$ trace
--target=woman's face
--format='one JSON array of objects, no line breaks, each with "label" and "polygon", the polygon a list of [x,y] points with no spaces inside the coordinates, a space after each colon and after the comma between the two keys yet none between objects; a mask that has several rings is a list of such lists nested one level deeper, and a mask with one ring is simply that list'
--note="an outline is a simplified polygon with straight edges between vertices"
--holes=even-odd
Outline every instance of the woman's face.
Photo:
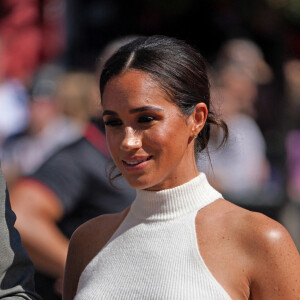
[{"label": "woman's face", "polygon": [[196,167],[193,148],[194,144],[195,122],[193,114],[188,117],[184,116],[176,105],[170,101],[167,95],[153,79],[145,72],[133,70],[127,72],[114,77],[106,84],[102,99],[103,111],[103,117],[106,128],[107,141],[113,159],[116,165],[131,186],[138,189],[159,190],[171,188],[184,183],[197,176],[198,172]]}]

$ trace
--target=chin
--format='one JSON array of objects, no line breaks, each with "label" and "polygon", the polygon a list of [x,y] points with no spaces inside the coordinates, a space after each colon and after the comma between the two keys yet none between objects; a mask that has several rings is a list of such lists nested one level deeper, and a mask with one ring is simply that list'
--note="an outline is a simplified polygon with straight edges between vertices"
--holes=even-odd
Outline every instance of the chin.
[{"label": "chin", "polygon": [[131,176],[126,176],[126,174],[123,174],[124,177],[128,184],[133,188],[139,190],[149,189],[155,185],[155,182],[150,178],[147,176],[141,176],[137,177]]}]

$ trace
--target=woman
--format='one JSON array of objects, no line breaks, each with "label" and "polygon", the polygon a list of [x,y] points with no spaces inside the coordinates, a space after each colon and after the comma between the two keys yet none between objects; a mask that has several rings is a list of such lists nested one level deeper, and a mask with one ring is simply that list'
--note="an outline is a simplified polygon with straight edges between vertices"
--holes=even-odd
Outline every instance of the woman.
[{"label": "woman", "polygon": [[203,58],[184,42],[161,36],[139,38],[124,46],[108,60],[101,75],[100,84],[104,120],[110,152],[116,165],[130,185],[137,189],[137,196],[131,207],[118,214],[101,216],[86,223],[75,232],[70,242],[64,285],[64,299],[194,299],[297,299],[300,294],[300,262],[299,255],[287,231],[279,224],[265,216],[242,209],[223,199],[221,195],[209,185],[204,174],[196,169],[195,155],[206,148],[211,124],[221,126],[226,131],[226,126],[211,113],[209,83]]}]

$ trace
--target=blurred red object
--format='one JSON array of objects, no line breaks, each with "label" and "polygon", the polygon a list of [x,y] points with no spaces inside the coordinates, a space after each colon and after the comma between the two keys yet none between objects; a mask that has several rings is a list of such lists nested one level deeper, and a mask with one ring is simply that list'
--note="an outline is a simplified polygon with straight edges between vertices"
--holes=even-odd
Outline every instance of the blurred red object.
[{"label": "blurred red object", "polygon": [[2,0],[1,8],[0,31],[0,35],[2,46],[2,56],[1,60],[2,70],[1,72],[5,78],[18,78],[24,82],[27,83],[36,69],[42,64],[59,56],[64,48],[65,41],[64,26],[64,1],[60,0]]}]

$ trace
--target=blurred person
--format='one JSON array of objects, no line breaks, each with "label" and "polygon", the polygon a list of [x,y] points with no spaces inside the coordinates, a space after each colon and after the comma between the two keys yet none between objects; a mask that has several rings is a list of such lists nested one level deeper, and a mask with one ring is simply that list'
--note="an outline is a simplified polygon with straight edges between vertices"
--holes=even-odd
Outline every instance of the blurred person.
[{"label": "blurred person", "polygon": [[89,72],[81,71],[69,71],[62,76],[59,81],[57,88],[56,99],[57,105],[59,109],[63,114],[65,116],[75,123],[79,125],[83,132],[92,117],[98,118],[99,114],[99,98],[97,90],[97,83],[94,74]]},{"label": "blurred person", "polygon": [[[90,106],[96,103],[96,96],[82,99],[82,96],[75,90],[79,87],[83,87],[93,93],[93,89],[92,75],[88,74],[77,75],[77,82],[69,83],[71,80],[67,79],[72,75],[64,74],[64,70],[60,67],[55,65],[45,65],[39,71],[34,78],[30,90],[30,122],[27,130],[20,134],[12,136],[4,143],[1,155],[3,171],[6,176],[9,187],[21,175],[27,174],[32,172],[36,169],[52,154],[57,150],[67,144],[81,137],[83,133],[85,123],[88,122]],[[93,98],[93,101],[86,101]],[[72,96],[77,93],[77,97]],[[81,84],[77,83],[81,80]]]},{"label": "blurred person", "polygon": [[[208,176],[213,185],[217,188],[235,203],[249,209],[262,212],[273,218],[278,219],[279,210],[281,203],[277,197],[275,189],[269,188],[272,184],[270,166],[266,153],[266,143],[261,131],[255,120],[257,101],[258,85],[272,79],[271,71],[264,61],[261,52],[257,52],[259,48],[253,43],[242,39],[239,44],[237,40],[227,42],[221,49],[216,64],[216,68],[212,74],[215,84],[212,89],[212,97],[218,99],[220,111],[230,130],[229,141],[224,147],[217,149],[218,142],[220,138],[218,131],[209,144],[211,162],[211,166],[203,153],[198,161],[199,167],[205,168]],[[232,170],[232,175],[228,177],[228,169]]]},{"label": "blurred person", "polygon": [[[133,203],[120,213],[100,216],[91,220],[79,227],[73,235],[70,243],[64,280],[64,300],[111,299],[296,299],[300,293],[300,256],[288,232],[277,222],[263,215],[245,210],[223,199],[222,195],[209,184],[204,173],[197,168],[195,156],[206,148],[210,138],[210,128],[215,125],[224,131],[224,143],[228,135],[227,125],[211,111],[210,88],[205,60],[199,53],[183,41],[163,36],[140,37],[119,49],[106,63],[101,75],[100,88],[106,134],[109,149],[116,166],[129,184],[136,189],[137,195]],[[233,171],[228,169],[228,177]]]},{"label": "blurred person", "polygon": [[0,141],[0,152],[7,139],[24,131],[27,127],[29,123],[30,112],[28,107],[29,103],[26,91],[24,86],[16,79],[7,80],[3,81],[0,80]]},{"label": "blurred person", "polygon": [[247,76],[254,82],[258,84],[265,84],[269,82],[273,79],[273,74],[272,70],[269,65],[265,61],[263,53],[258,45],[253,41],[249,39],[245,38],[234,38],[226,41],[221,47],[217,55],[216,64],[218,68],[222,68],[222,66],[230,65],[233,66],[238,66],[243,72]]},{"label": "blurred person", "polygon": [[299,250],[300,248],[300,117],[300,59],[290,58],[284,63],[285,91],[287,106],[287,119],[286,121],[287,131],[285,147],[286,153],[287,189],[288,201],[285,206],[282,216],[282,222],[289,230]]},{"label": "blurred person", "polygon": [[[72,100],[69,107],[65,107],[65,113],[69,116],[73,116],[85,123],[83,137],[56,152],[33,173],[20,179],[12,189],[12,204],[18,218],[16,225],[21,234],[24,245],[32,259],[37,270],[36,283],[37,290],[45,300],[50,299],[60,299],[62,280],[70,237],[77,227],[86,221],[101,214],[119,212],[130,204],[134,200],[135,192],[121,177],[112,187],[107,175],[110,163],[110,156],[106,144],[103,122],[100,117],[101,108],[95,99],[95,92],[97,88],[95,76],[84,77],[80,72],[73,72],[60,79],[58,98],[66,98]],[[112,41],[113,47],[109,44],[100,55],[100,69],[105,60],[121,46],[129,41],[126,37]]]},{"label": "blurred person", "polygon": [[[261,189],[264,185],[267,174],[266,146],[262,135],[257,125],[251,115],[254,108],[253,102],[256,96],[256,85],[236,67],[228,67],[219,72],[218,76],[220,86],[213,90],[212,95],[213,99],[217,97],[221,100],[221,112],[229,127],[230,133],[228,144],[222,148],[218,149],[211,142],[211,157],[213,170],[210,172],[216,183],[221,191],[229,194],[235,198],[237,198],[246,193],[252,193]],[[230,178],[226,175],[229,166],[233,171],[234,175]],[[217,136],[215,145],[217,145],[219,139]],[[199,163],[200,165],[202,160],[200,157]]]},{"label": "blurred person", "polygon": [[14,226],[16,218],[14,213],[11,209],[8,190],[7,190],[4,176],[0,167],[0,241],[1,239],[0,248],[0,299],[10,299],[14,300],[21,299],[28,299],[37,300],[41,298],[35,293],[34,282],[34,268],[25,250],[22,245],[19,233]]},{"label": "blurred person", "polygon": [[6,139],[13,135],[21,132],[28,126],[29,120],[28,97],[25,88],[21,82],[21,81],[14,77],[7,77],[5,73],[5,69],[4,62],[5,59],[4,54],[4,43],[2,38],[0,35],[0,100],[0,151],[2,146]]}]

